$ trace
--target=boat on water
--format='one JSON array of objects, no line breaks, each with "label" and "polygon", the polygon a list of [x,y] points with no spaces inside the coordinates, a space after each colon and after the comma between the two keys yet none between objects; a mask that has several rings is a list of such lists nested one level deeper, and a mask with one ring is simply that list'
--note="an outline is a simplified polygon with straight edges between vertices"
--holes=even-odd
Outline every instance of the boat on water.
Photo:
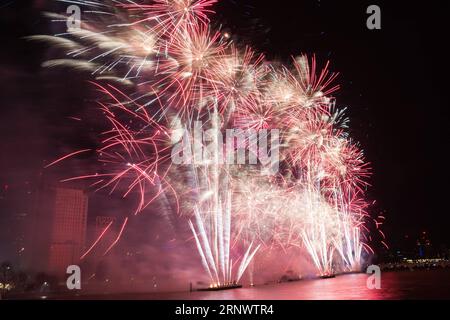
[{"label": "boat on water", "polygon": [[202,288],[196,290],[198,291],[215,291],[226,290],[242,288],[242,285],[238,284],[230,284],[226,285],[219,285],[211,286],[207,288]]}]

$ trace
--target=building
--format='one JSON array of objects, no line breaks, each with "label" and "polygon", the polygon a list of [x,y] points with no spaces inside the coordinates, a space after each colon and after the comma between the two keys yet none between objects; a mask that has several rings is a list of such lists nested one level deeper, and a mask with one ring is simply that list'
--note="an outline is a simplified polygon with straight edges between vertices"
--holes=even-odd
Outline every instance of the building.
[{"label": "building", "polygon": [[59,188],[55,189],[54,214],[51,229],[51,236],[49,258],[49,272],[57,274],[64,274],[67,268],[67,266],[78,263],[85,245],[87,218],[88,202],[88,198],[84,191],[73,189],[66,189]]},{"label": "building", "polygon": [[78,264],[81,256],[85,247],[87,222],[88,196],[83,190],[50,186],[46,186],[38,190],[35,202],[35,208],[33,216],[33,224],[31,225],[29,249],[32,253],[30,256],[30,270],[47,272],[53,275],[61,276],[65,274],[66,270],[69,265]]},{"label": "building", "polygon": [[418,258],[430,258],[435,257],[435,253],[429,235],[426,231],[422,231],[424,232],[421,232],[417,240],[417,252]]},{"label": "building", "polygon": [[116,219],[115,217],[107,216],[97,216],[95,222],[95,238],[97,238],[112,221],[113,223]]},{"label": "building", "polygon": [[0,262],[7,261],[12,263],[16,267],[21,269],[24,265],[24,260],[26,231],[24,227],[28,223],[33,195],[33,186],[27,181],[19,182],[12,184],[10,183],[0,184],[0,191]]}]

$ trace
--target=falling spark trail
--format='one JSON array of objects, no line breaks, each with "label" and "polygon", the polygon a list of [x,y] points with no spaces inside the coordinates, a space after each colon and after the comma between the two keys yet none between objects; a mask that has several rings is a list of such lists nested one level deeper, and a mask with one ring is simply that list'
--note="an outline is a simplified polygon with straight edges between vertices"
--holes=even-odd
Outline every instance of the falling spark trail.
[{"label": "falling spark trail", "polygon": [[96,239],[92,245],[80,258],[80,260],[83,260],[93,249],[100,241],[106,233],[110,227],[113,223],[115,221],[111,221],[105,228],[101,233],[97,239]]},{"label": "falling spark trail", "polygon": [[108,248],[104,253],[104,255],[107,255],[113,248],[118,242],[122,236],[123,232],[128,221],[128,216],[124,221],[122,225],[118,235],[111,245]]},{"label": "falling spark trail", "polygon": [[87,152],[92,151],[91,149],[83,149],[85,150],[80,150],[69,154],[62,157],[47,165],[43,168],[48,168],[62,161],[79,154]]}]

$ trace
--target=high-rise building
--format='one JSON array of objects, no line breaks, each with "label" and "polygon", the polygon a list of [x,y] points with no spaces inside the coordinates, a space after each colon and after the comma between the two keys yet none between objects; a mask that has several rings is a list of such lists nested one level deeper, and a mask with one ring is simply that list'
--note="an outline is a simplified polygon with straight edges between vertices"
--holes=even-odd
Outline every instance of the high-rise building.
[{"label": "high-rise building", "polygon": [[1,228],[0,235],[0,262],[5,261],[11,262],[15,267],[22,268],[24,263],[23,259],[25,251],[25,241],[26,235],[24,226],[27,224],[33,196],[32,187],[28,181],[23,182],[18,182],[13,184],[9,183],[0,185],[0,224]]},{"label": "high-rise building", "polygon": [[80,257],[85,244],[87,219],[88,197],[83,190],[57,188],[55,191],[54,214],[52,225],[52,232],[49,259],[49,268],[52,273],[60,274],[65,272],[67,266],[78,263]]},{"label": "high-rise building", "polygon": [[45,271],[55,275],[63,275],[69,265],[78,264],[84,248],[86,235],[88,202],[88,196],[83,190],[57,187],[46,187],[39,190],[35,205],[34,222],[32,226],[30,249],[33,253],[31,259],[31,268],[37,271]]}]

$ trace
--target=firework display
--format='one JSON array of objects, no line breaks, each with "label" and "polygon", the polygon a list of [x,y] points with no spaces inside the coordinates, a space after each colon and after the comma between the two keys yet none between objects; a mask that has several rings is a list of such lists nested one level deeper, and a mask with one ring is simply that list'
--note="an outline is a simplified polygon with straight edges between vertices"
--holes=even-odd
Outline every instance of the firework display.
[{"label": "firework display", "polygon": [[[365,195],[371,170],[359,146],[348,134],[348,121],[332,95],[340,88],[335,83],[337,74],[330,72],[328,62],[321,68],[315,58],[304,55],[292,59],[292,66],[283,66],[267,60],[251,48],[234,43],[228,34],[213,30],[210,24],[210,15],[216,0],[154,0],[139,4],[128,1],[79,1],[86,11],[80,27],[54,36],[33,36],[34,40],[43,40],[65,50],[66,57],[45,62],[46,67],[66,66],[85,71],[99,94],[98,104],[110,129],[101,135],[101,145],[97,150],[83,149],[64,156],[48,165],[54,165],[83,153],[95,153],[101,170],[62,181],[87,180],[94,189],[118,193],[124,197],[133,194],[138,200],[130,215],[118,224],[120,231],[104,254],[111,252],[127,228],[130,219],[138,219],[154,202],[165,201],[176,216],[186,218],[198,256],[214,287],[234,285],[239,282],[250,265],[258,263],[258,255],[273,248],[292,249],[307,255],[319,276],[329,276],[339,272],[360,271],[364,257],[372,252],[368,244],[369,204]],[[255,132],[272,142],[267,156],[279,155],[276,171],[263,160],[261,148],[250,137]],[[88,259],[94,248],[111,227],[112,221],[81,258]],[[218,139],[234,128],[244,134],[244,138]],[[223,159],[236,159],[243,148],[249,151],[243,163],[233,164]],[[173,158],[182,156],[175,147],[181,144],[185,161],[179,166]],[[59,14],[48,14],[52,20],[65,20]],[[274,143],[276,135],[280,144]]]}]

